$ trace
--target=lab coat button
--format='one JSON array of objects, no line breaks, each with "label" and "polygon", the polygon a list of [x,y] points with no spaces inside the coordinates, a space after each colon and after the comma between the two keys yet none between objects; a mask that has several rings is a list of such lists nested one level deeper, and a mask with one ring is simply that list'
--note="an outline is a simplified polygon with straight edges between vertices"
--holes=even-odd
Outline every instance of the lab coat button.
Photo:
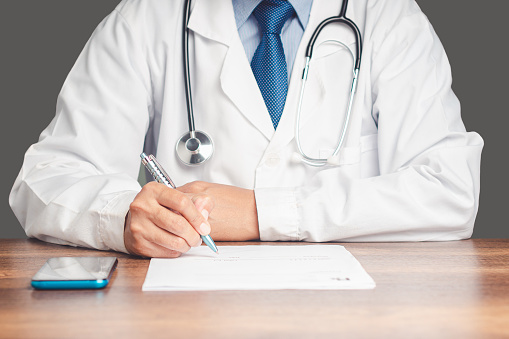
[{"label": "lab coat button", "polygon": [[276,168],[280,163],[280,158],[278,154],[269,154],[266,158],[265,164],[270,168]]}]

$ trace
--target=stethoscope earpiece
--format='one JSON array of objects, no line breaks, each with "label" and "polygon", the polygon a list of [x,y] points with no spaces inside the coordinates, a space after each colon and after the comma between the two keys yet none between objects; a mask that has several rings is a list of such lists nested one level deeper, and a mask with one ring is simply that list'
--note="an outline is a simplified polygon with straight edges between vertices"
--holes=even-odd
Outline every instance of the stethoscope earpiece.
[{"label": "stethoscope earpiece", "polygon": [[336,166],[340,166],[339,155],[335,155],[337,156],[332,156],[327,159],[327,165]]},{"label": "stethoscope earpiece", "polygon": [[291,161],[293,164],[297,164],[302,163],[302,159],[303,159],[299,152],[293,152],[291,159]]},{"label": "stethoscope earpiece", "polygon": [[179,160],[186,165],[191,166],[200,165],[211,157],[213,153],[213,144],[212,140],[206,133],[199,131],[192,131],[190,132],[186,132],[177,142],[176,146],[176,150]]}]

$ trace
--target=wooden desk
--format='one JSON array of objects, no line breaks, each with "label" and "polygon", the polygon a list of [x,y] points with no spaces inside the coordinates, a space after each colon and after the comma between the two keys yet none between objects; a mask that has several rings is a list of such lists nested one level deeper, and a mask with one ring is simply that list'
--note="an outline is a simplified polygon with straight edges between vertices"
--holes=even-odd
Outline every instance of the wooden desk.
[{"label": "wooden desk", "polygon": [[105,256],[113,253],[53,245],[33,240],[0,240],[0,338],[7,338],[169,338],[429,338],[491,338],[509,337],[509,240],[474,240],[440,243],[383,243],[343,244],[357,258],[377,283],[376,289],[355,291],[237,291],[211,292],[142,292],[141,287],[150,261],[115,253],[119,260],[118,268],[109,286],[103,290],[61,291],[35,291],[30,286],[30,278],[48,258],[59,256]]}]

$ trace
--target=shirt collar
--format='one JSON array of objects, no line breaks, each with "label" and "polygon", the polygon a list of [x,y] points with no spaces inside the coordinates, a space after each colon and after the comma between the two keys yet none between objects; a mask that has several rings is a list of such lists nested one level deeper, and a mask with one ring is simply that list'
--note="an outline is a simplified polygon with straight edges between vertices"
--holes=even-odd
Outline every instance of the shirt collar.
[{"label": "shirt collar", "polygon": [[[246,22],[254,10],[262,0],[232,0],[237,28],[238,29]],[[296,13],[300,23],[303,29],[305,29],[309,20],[309,16],[313,0],[288,0],[293,7]]]}]

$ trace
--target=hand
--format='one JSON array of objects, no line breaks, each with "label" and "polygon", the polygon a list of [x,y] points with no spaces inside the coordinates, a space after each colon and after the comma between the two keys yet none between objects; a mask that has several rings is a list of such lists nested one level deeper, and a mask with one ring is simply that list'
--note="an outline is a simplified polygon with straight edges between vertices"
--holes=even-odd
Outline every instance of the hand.
[{"label": "hand", "polygon": [[210,198],[214,201],[214,209],[212,209],[208,217],[212,230],[210,236],[216,241],[237,241],[258,240],[260,236],[259,233],[257,212],[254,191],[231,186],[197,181],[179,187],[176,189],[186,194],[197,195],[204,195]]},{"label": "hand", "polygon": [[177,257],[191,248],[201,245],[200,235],[206,235],[210,233],[210,225],[206,220],[213,208],[213,201],[202,194],[186,194],[156,182],[150,182],[145,185],[131,204],[126,219],[124,231],[124,242],[127,249],[130,253],[148,257]]}]

